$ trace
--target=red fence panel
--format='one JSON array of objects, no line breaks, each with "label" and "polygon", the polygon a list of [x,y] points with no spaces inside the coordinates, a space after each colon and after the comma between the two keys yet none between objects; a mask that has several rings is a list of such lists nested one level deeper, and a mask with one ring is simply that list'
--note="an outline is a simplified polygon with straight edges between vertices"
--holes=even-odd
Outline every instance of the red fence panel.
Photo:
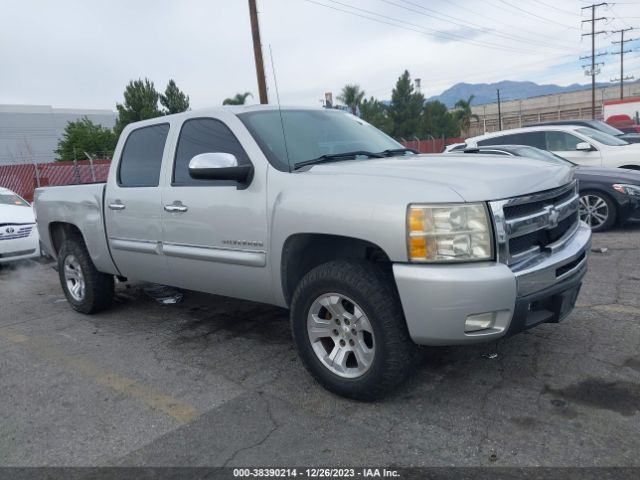
[{"label": "red fence panel", "polygon": [[446,146],[456,143],[464,143],[464,138],[445,138],[447,139],[438,138],[434,139],[414,140],[401,142],[405,147],[414,149],[422,153],[439,153],[443,152]]},{"label": "red fence panel", "polygon": [[106,181],[111,160],[95,160],[92,167],[88,159],[76,163],[70,162],[61,162],[29,164],[0,165],[0,187],[5,187],[17,193],[29,201],[33,201],[33,192],[39,186],[55,186]]}]

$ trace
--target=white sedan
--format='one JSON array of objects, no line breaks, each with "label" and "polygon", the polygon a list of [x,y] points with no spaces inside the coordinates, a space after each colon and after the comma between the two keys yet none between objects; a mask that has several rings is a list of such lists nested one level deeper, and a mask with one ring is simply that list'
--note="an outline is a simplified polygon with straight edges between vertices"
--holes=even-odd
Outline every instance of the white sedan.
[{"label": "white sedan", "polygon": [[0,264],[40,256],[39,235],[36,226],[35,216],[31,205],[18,195],[10,190],[0,187]]}]

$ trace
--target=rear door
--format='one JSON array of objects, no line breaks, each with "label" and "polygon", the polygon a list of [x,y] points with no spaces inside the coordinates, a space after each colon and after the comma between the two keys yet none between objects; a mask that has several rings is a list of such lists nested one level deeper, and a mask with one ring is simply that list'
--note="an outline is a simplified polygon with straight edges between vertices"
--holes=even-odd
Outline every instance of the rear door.
[{"label": "rear door", "polygon": [[254,164],[254,173],[250,185],[241,187],[233,180],[197,180],[190,177],[188,167],[190,160],[197,154],[219,152],[233,154],[241,165],[252,164],[250,157],[262,156],[257,145],[236,116],[220,114],[219,117],[196,117],[187,119],[181,124],[173,158],[167,163],[173,168],[166,173],[162,194],[164,235],[163,249],[171,276],[172,285],[194,290],[260,301],[271,301],[270,278],[266,262],[267,245],[266,178],[267,172],[266,161]]},{"label": "rear door", "polygon": [[593,143],[566,131],[545,131],[545,149],[560,156],[580,165],[591,166],[601,166],[601,155],[598,150],[586,151],[576,150],[576,144],[585,142],[593,145]]},{"label": "rear door", "polygon": [[117,267],[122,275],[130,278],[168,284],[166,260],[161,254],[162,228],[162,205],[159,184],[170,126],[168,123],[145,126],[130,131],[119,156],[120,160],[116,168],[110,172],[105,195],[104,208],[107,234],[112,256]]}]

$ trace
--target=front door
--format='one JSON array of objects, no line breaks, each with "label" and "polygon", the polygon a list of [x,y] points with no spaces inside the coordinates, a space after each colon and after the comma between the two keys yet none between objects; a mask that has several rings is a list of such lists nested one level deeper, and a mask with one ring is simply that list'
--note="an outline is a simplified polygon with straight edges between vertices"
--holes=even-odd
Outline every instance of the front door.
[{"label": "front door", "polygon": [[[240,186],[234,181],[192,179],[188,167],[190,160],[197,154],[219,152],[234,154],[240,165],[250,164],[249,156],[238,140],[236,134],[251,138],[234,114],[216,118],[210,117],[191,118],[184,121],[178,137],[172,171],[167,173],[162,193],[164,233],[163,248],[173,285],[189,289],[259,301],[272,301],[272,296],[267,266],[266,165],[255,165],[253,178],[249,186]],[[258,148],[251,139],[250,143]]]},{"label": "front door", "polygon": [[105,217],[108,240],[112,256],[121,274],[129,278],[160,283],[167,283],[167,271],[165,258],[161,254],[162,226],[162,206],[159,182],[166,142],[169,131],[169,124],[160,124],[135,129],[130,132],[120,155],[120,160],[115,171],[111,171],[105,194]]}]

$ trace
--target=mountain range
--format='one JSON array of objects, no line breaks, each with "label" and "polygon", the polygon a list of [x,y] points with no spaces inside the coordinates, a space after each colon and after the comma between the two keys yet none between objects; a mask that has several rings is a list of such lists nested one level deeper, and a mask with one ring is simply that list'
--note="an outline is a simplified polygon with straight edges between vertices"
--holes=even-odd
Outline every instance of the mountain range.
[{"label": "mountain range", "polygon": [[[461,99],[465,100],[474,94],[473,105],[478,105],[497,102],[497,89],[500,89],[500,93],[501,101],[515,100],[544,95],[576,91],[590,88],[591,84],[574,84],[566,86],[561,86],[553,84],[544,84],[540,85],[530,81],[501,81],[494,83],[480,83],[476,84],[464,83],[457,83],[443,92],[439,95],[428,98],[427,101],[438,100],[446,105],[447,107],[452,108],[457,101]],[[597,83],[598,87],[609,86],[612,84],[606,83]]]}]

